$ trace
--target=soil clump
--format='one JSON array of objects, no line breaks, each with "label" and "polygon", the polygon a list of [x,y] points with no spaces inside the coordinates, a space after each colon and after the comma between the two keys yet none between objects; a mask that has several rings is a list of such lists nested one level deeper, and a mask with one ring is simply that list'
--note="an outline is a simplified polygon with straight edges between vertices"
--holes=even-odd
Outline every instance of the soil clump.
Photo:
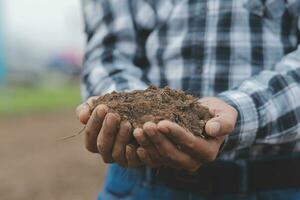
[{"label": "soil clump", "polygon": [[207,107],[203,106],[198,102],[198,98],[191,95],[187,94],[180,90],[174,90],[168,87],[161,89],[154,86],[151,86],[145,90],[137,90],[130,92],[121,92],[119,93],[115,92],[109,93],[99,97],[94,103],[93,108],[100,104],[106,104],[109,108],[109,112],[117,113],[121,116],[121,121],[129,121],[134,128],[142,127],[145,122],[151,121],[157,123],[162,120],[169,120],[178,124],[195,135],[205,137],[204,127],[206,122],[213,117]]}]

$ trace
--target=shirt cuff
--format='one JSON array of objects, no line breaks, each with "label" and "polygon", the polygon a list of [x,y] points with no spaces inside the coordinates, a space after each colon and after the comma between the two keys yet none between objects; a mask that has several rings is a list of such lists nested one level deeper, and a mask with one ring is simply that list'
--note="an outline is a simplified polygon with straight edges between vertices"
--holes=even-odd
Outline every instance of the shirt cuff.
[{"label": "shirt cuff", "polygon": [[236,90],[232,90],[230,91],[223,92],[218,95],[218,97],[236,109],[238,113],[238,117],[234,131],[226,137],[220,153],[233,151],[249,147],[254,143],[256,136],[257,130],[259,126],[258,121],[258,113],[254,102],[252,98],[247,94],[243,92]]}]

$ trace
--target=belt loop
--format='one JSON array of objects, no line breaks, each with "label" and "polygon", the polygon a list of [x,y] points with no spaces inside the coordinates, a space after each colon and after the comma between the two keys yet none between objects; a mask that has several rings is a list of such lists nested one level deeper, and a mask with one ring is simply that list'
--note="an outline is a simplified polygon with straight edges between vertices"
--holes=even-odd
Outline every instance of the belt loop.
[{"label": "belt loop", "polygon": [[240,189],[239,189],[241,194],[246,194],[248,191],[248,162],[245,160],[237,160],[236,162],[240,169]]}]

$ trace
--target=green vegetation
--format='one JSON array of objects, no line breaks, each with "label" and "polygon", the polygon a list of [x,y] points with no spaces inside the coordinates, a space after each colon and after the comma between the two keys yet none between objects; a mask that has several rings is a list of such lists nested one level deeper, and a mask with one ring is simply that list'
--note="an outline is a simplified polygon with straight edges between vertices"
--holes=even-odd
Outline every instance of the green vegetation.
[{"label": "green vegetation", "polygon": [[55,111],[75,108],[78,103],[80,103],[80,93],[79,86],[68,86],[54,89],[52,88],[21,88],[19,87],[0,89],[0,115],[8,115],[20,113],[45,112]]}]

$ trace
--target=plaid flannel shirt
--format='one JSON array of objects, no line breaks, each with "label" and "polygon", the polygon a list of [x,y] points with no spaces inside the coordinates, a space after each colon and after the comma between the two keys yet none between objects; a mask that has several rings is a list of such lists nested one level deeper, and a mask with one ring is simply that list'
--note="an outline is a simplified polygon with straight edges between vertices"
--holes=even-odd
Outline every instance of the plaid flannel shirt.
[{"label": "plaid flannel shirt", "polygon": [[114,91],[125,91],[145,88],[151,83],[160,87],[168,85],[176,89],[180,89],[199,96],[217,96],[236,108],[238,112],[238,119],[235,130],[226,138],[220,158],[226,159],[253,158],[263,154],[276,154],[296,152],[300,150],[300,32],[300,0],[208,0],[204,1],[194,0],[83,0],[84,17],[86,26],[87,44],[82,80],[82,93],[84,98],[94,95],[99,95]]}]

